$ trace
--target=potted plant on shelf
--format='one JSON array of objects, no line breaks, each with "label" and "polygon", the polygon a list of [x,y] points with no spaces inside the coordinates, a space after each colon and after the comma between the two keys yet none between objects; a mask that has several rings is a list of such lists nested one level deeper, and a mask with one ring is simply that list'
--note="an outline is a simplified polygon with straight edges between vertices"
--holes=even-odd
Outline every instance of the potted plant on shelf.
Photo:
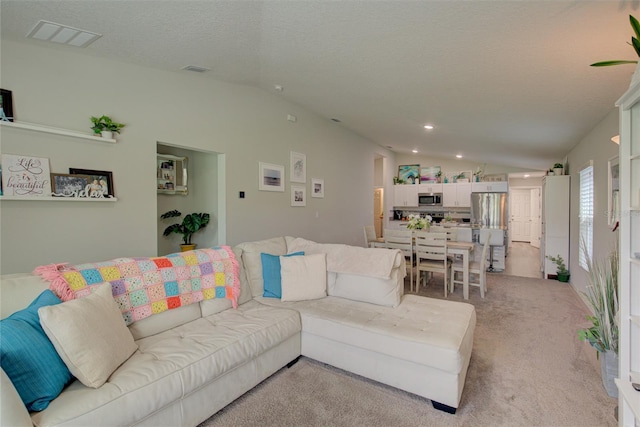
[{"label": "potted plant on shelf", "polygon": [[443,172],[439,171],[435,174],[436,180],[437,183],[441,183],[441,179],[442,173]]},{"label": "potted plant on shelf", "polygon": [[594,262],[591,258],[587,257],[588,282],[587,292],[584,294],[593,312],[593,316],[586,316],[592,323],[591,327],[578,331],[579,338],[590,343],[598,352],[598,357],[600,361],[603,385],[609,396],[617,398],[618,392],[614,380],[618,375],[618,339],[619,335],[618,322],[618,279],[619,257],[616,245],[614,250],[603,260]]},{"label": "potted plant on shelf", "polygon": [[564,167],[562,163],[555,163],[553,167],[553,169],[554,175],[559,176],[563,175],[563,171]]},{"label": "potted plant on shelf", "polygon": [[[185,215],[181,223],[176,223],[169,226],[163,231],[163,236],[168,236],[173,233],[181,234],[183,242],[184,243],[180,245],[182,252],[195,249],[196,245],[192,243],[191,239],[193,234],[205,227],[210,221],[210,215],[207,213],[190,213],[192,214]],[[183,214],[177,210],[171,210],[161,215],[162,220],[163,219],[179,217]]]},{"label": "potted plant on shelf", "polygon": [[547,255],[546,258],[556,264],[557,277],[558,281],[563,282],[568,282],[570,277],[570,273],[566,267],[564,259],[558,253],[557,257]]},{"label": "potted plant on shelf", "polygon": [[109,117],[105,115],[100,116],[102,117],[97,117],[91,116],[91,121],[93,125],[91,128],[96,135],[100,133],[103,138],[113,138],[113,133],[120,133],[120,130],[126,125],[119,123],[115,122]]}]

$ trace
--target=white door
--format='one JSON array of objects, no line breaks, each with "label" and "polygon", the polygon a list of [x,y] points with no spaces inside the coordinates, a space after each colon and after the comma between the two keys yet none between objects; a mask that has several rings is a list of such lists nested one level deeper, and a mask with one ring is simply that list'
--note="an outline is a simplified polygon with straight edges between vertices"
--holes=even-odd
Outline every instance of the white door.
[{"label": "white door", "polygon": [[516,241],[531,242],[531,195],[529,189],[512,189],[510,193],[510,207],[511,217],[510,232],[512,241]]},{"label": "white door", "polygon": [[541,218],[541,202],[540,193],[541,193],[539,188],[535,188],[530,190],[531,198],[530,196],[531,212],[531,244],[533,247],[540,248]]},{"label": "white door", "polygon": [[384,206],[383,199],[383,189],[374,189],[374,226],[376,234],[376,237],[382,237],[382,230]]}]

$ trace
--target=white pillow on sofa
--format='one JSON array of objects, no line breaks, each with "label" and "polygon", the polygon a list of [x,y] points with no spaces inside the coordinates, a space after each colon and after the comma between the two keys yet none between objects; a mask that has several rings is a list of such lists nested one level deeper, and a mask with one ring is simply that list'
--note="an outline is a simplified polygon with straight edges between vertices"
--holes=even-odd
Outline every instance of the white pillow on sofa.
[{"label": "white pillow on sofa", "polygon": [[311,255],[290,257],[280,256],[281,272],[282,301],[296,301],[318,299],[326,296],[327,281],[326,262],[326,254],[315,254]]},{"label": "white pillow on sofa", "polygon": [[42,307],[38,310],[41,326],[72,374],[83,384],[88,387],[97,388],[103,385],[112,373],[136,351],[137,347],[117,305],[113,299],[111,284],[98,285],[96,290],[88,296],[51,306]]}]

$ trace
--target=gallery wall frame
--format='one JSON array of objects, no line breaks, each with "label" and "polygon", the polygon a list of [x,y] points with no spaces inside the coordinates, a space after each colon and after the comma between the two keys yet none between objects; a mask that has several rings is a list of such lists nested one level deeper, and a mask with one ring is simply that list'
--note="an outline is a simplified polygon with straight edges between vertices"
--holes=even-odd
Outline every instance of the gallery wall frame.
[{"label": "gallery wall frame", "polygon": [[298,183],[306,183],[306,155],[301,153],[290,151],[290,181]]},{"label": "gallery wall frame", "polygon": [[69,174],[76,175],[85,175],[89,176],[91,180],[90,184],[93,186],[92,191],[89,197],[115,197],[113,179],[113,175],[111,171],[104,171],[85,169],[69,168]]},{"label": "gallery wall frame", "polygon": [[258,187],[259,191],[285,192],[285,169],[283,165],[279,165],[263,162],[259,162]]},{"label": "gallery wall frame", "polygon": [[306,186],[298,185],[291,185],[291,206],[296,207],[302,207],[306,206]]},{"label": "gallery wall frame", "polygon": [[314,198],[324,198],[325,187],[324,180],[325,179],[317,178],[312,178],[311,181],[311,197]]}]

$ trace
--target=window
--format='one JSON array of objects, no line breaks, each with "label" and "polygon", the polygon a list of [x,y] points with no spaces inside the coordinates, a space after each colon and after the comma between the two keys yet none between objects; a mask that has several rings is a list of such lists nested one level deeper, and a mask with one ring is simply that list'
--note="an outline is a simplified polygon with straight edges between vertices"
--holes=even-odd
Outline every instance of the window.
[{"label": "window", "polygon": [[579,205],[580,231],[579,254],[579,265],[586,270],[587,268],[587,259],[591,259],[593,244],[593,211],[594,213],[593,168],[591,160],[589,164],[580,170],[580,198]]}]

